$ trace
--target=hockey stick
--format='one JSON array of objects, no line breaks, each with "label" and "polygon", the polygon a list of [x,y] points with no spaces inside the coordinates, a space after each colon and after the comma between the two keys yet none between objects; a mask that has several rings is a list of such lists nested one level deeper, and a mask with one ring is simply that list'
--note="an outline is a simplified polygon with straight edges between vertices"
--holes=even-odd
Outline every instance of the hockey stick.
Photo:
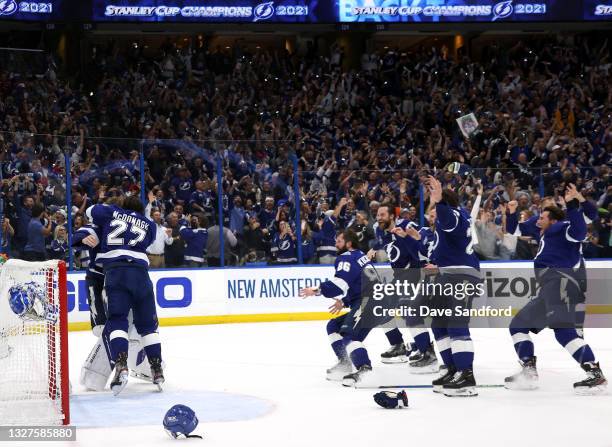
[{"label": "hockey stick", "polygon": [[[396,388],[405,389],[430,389],[434,387],[431,385],[399,385],[395,386],[377,386],[378,389]],[[481,384],[475,386],[478,388],[504,388],[504,385],[500,384]],[[372,387],[375,388],[377,387]]]}]

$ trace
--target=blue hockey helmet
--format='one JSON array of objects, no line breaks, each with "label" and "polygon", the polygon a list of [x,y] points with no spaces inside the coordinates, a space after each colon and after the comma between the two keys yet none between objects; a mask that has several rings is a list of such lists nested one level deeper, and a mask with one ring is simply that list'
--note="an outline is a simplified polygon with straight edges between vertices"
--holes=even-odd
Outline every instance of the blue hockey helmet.
[{"label": "blue hockey helmet", "polygon": [[193,410],[185,405],[178,404],[171,407],[166,413],[163,420],[163,424],[166,431],[171,437],[176,439],[181,435],[187,437],[191,437],[195,435],[190,435],[196,428],[199,422]]}]

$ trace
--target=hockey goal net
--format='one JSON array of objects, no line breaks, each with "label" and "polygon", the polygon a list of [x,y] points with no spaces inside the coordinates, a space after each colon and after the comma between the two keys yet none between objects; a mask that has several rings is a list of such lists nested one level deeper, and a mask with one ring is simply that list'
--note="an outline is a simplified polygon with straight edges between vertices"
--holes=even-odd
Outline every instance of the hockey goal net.
[{"label": "hockey goal net", "polygon": [[9,260],[0,267],[0,425],[60,425],[69,423],[69,396],[66,267],[64,261],[29,262],[18,260]]}]

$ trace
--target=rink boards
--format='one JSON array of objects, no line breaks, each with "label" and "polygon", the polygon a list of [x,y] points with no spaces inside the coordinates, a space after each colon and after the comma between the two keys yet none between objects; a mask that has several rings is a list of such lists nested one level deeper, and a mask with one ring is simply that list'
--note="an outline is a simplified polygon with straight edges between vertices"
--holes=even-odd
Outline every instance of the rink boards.
[{"label": "rink boards", "polygon": [[[150,274],[156,296],[160,324],[165,326],[249,322],[322,320],[329,319],[331,315],[327,311],[330,301],[322,297],[298,298],[299,288],[316,286],[334,275],[333,266],[286,266],[274,266],[251,268],[213,268],[191,269],[152,270]],[[85,277],[83,272],[68,273],[68,305],[70,330],[90,330]],[[506,275],[513,269],[521,270],[516,275],[525,275],[525,269],[532,266],[531,262],[484,262],[480,264],[484,268],[500,269]],[[612,314],[611,306],[591,306],[586,309],[589,314]],[[612,268],[612,260],[587,261],[587,268]],[[610,289],[596,292],[610,294]],[[513,302],[514,306],[524,304]]]}]

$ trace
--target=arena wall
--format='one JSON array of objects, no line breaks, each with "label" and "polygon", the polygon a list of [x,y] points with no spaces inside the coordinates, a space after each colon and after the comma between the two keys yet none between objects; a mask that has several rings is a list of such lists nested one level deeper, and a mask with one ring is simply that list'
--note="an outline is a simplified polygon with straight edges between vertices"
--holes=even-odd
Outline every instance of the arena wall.
[{"label": "arena wall", "polygon": [[[161,326],[255,322],[321,320],[329,319],[331,315],[327,311],[330,301],[322,297],[298,298],[299,288],[314,286],[334,275],[333,266],[311,266],[242,268],[220,268],[152,270],[151,276],[158,306],[158,314]],[[89,330],[89,309],[86,296],[85,274],[81,272],[68,273],[68,302],[70,330]],[[481,267],[497,269],[520,269],[520,276],[524,275],[525,269],[533,267],[530,261],[512,262],[483,262]],[[587,314],[612,314],[612,306],[587,306]],[[612,260],[587,261],[588,268],[612,268]],[[610,289],[595,292],[610,294]]]}]

